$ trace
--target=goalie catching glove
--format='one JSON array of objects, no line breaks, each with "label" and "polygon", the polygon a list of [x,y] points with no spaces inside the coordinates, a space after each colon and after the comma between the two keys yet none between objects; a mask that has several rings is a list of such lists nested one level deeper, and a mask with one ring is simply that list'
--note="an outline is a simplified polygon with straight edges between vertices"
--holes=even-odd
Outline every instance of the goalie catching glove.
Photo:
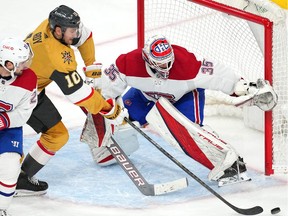
[{"label": "goalie catching glove", "polygon": [[110,124],[115,125],[120,125],[124,123],[125,122],[124,119],[126,116],[128,119],[128,111],[123,105],[121,96],[116,99],[112,99],[112,98],[106,100],[112,107],[110,111],[100,111],[99,113],[107,119]]},{"label": "goalie catching glove", "polygon": [[269,111],[273,109],[277,104],[278,100],[278,97],[274,90],[270,84],[269,81],[262,79],[259,78],[255,84],[255,82],[251,82],[249,83],[243,80],[241,80],[236,84],[234,93],[239,96],[241,97],[235,98],[234,98],[232,103],[238,106],[246,104],[249,105],[254,105],[258,107],[262,110],[265,111]]}]

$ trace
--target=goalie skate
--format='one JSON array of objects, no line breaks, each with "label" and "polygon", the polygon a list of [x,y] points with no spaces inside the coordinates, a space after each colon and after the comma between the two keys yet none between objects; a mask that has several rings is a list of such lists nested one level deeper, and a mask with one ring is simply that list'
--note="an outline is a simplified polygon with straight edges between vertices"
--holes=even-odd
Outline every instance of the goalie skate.
[{"label": "goalie skate", "polygon": [[238,183],[247,181],[251,181],[251,178],[247,176],[246,170],[247,171],[243,158],[239,157],[237,161],[234,162],[232,166],[224,171],[224,175],[219,178],[218,181],[218,186],[220,187],[224,186]]},{"label": "goalie skate", "polygon": [[247,176],[246,172],[242,172],[244,173],[240,173],[235,175],[231,177],[222,178],[218,180],[218,187],[220,187],[234,184],[243,182],[247,181],[251,181],[251,178]]}]

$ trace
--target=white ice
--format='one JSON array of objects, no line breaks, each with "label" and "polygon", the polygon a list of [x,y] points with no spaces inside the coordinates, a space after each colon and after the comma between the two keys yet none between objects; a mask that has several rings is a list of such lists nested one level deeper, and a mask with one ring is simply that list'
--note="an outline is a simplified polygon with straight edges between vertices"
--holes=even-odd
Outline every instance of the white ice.
[{"label": "white ice", "polygon": [[[97,215],[101,216],[116,215],[120,216],[139,215],[172,216],[179,215],[183,216],[200,215],[212,216],[227,215],[239,215],[204,188],[167,158],[139,134],[140,148],[130,159],[150,183],[159,183],[185,177],[189,179],[189,188],[173,193],[155,197],[148,197],[141,194],[122,170],[116,165],[105,168],[100,168],[95,165],[87,146],[79,141],[82,126],[85,120],[85,116],[79,108],[69,103],[56,85],[52,84],[47,90],[48,95],[52,98],[62,115],[64,122],[70,130],[70,140],[43,169],[38,173],[38,177],[49,182],[49,192],[43,197],[15,198],[10,206],[9,211],[12,216],[30,215],[35,216],[79,216]],[[1,30],[0,39],[9,36],[19,37],[23,38],[43,20],[47,17],[50,11],[60,4],[66,4],[78,11],[83,22],[93,30],[97,60],[108,66],[119,54],[127,52],[137,47],[136,36],[136,0],[85,0],[81,1],[73,0],[65,0],[61,1],[53,0],[45,1],[25,0],[2,1],[0,22]],[[233,145],[246,160],[249,174],[253,181],[236,185],[219,188],[212,182],[207,181],[208,170],[202,167],[181,153],[168,146],[160,137],[147,131],[149,135],[189,169],[228,201],[238,207],[247,208],[259,205],[265,209],[263,215],[270,215],[270,210],[275,207],[280,207],[282,211],[277,215],[288,216],[288,182],[287,175],[280,175],[264,176],[264,166],[263,133],[252,129],[245,128],[242,121],[238,118],[226,117],[208,117],[204,120],[224,139]],[[25,126],[25,153],[38,137],[29,126]],[[81,70],[83,62],[79,60],[77,69]]]}]

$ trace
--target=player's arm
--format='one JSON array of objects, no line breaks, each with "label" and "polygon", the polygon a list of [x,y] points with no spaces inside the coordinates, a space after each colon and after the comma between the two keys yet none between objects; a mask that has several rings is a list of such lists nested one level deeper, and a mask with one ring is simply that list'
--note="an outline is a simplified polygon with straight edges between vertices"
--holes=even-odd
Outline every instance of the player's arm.
[{"label": "player's arm", "polygon": [[[4,113],[6,112],[0,114],[0,122],[4,121],[6,125],[4,127],[11,128],[23,126],[28,120],[32,113],[34,107],[36,106],[37,102],[37,94],[36,87],[32,92],[28,91],[27,91],[18,105],[15,109],[9,112]],[[3,124],[1,123],[0,129]]]},{"label": "player's arm", "polygon": [[[128,69],[132,68],[133,70],[137,70],[139,66],[135,63],[133,66],[131,59],[132,58],[128,59],[127,54],[121,54],[116,60],[114,64],[112,64],[107,68],[103,71],[102,80],[102,93],[104,97],[108,98],[110,97],[115,98],[123,94],[127,88],[129,84],[129,75],[127,75],[128,71]],[[133,86],[132,82],[129,86]]]},{"label": "player's arm", "polygon": [[81,37],[80,37],[75,45],[75,47],[77,47],[80,53],[86,67],[87,66],[92,65],[95,61],[95,45],[94,43],[92,31],[85,26],[84,26],[82,22],[80,25],[81,33]]},{"label": "player's arm", "polygon": [[193,80],[194,83],[196,88],[201,88],[220,91],[229,95],[232,95],[234,92],[234,86],[241,78],[241,76],[233,69],[221,63],[215,61],[203,59],[202,62],[201,67],[200,67],[196,77]]},{"label": "player's arm", "polygon": [[254,82],[250,82],[243,80],[239,74],[232,68],[220,63],[214,61],[203,60],[199,71],[197,75],[194,80],[193,79],[196,88],[202,88],[221,91],[229,95],[235,95],[239,98],[231,97],[230,103],[236,105],[254,105],[258,106],[262,110],[266,111],[270,110],[276,106],[278,99],[277,95],[269,83],[270,82],[260,79]]},{"label": "player's arm", "polygon": [[76,105],[81,106],[86,108],[90,113],[95,114],[102,110],[107,110],[111,109],[111,108],[110,104],[105,101],[101,95],[101,94],[96,91],[85,83],[77,71],[62,72],[55,70],[54,71],[49,79],[54,80],[64,94],[69,100],[70,101]]},{"label": "player's arm", "polygon": [[127,112],[122,106],[117,103],[115,99],[111,99],[105,100],[100,93],[93,88],[87,85],[80,76],[77,71],[70,71],[66,73],[54,70],[50,78],[55,81],[62,91],[67,98],[73,103],[78,106],[83,107],[89,112],[93,114],[100,113],[112,123],[110,124],[118,124],[123,122],[123,118],[127,116]]},{"label": "player's arm", "polygon": [[[19,99],[18,103],[12,104],[8,103],[0,105],[2,110],[0,113],[0,130],[7,128],[11,128],[23,126],[28,120],[34,108],[37,104],[37,81],[36,77],[33,72],[30,77],[30,73],[26,78],[25,76],[26,80],[22,87],[20,85],[12,89],[16,90],[14,92],[10,92],[13,97],[18,97]],[[25,75],[23,74],[21,78],[23,79]],[[26,81],[29,80],[29,82]]]}]

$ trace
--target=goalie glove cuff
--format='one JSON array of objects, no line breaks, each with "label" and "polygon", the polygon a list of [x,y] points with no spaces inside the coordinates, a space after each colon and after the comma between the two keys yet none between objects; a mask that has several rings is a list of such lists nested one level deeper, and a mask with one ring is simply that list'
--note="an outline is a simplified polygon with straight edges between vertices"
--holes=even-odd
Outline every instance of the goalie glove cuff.
[{"label": "goalie glove cuff", "polygon": [[257,84],[254,82],[248,82],[242,79],[240,80],[238,80],[240,81],[236,83],[234,88],[234,92],[237,96],[241,96],[250,94],[254,94],[258,91]]}]

